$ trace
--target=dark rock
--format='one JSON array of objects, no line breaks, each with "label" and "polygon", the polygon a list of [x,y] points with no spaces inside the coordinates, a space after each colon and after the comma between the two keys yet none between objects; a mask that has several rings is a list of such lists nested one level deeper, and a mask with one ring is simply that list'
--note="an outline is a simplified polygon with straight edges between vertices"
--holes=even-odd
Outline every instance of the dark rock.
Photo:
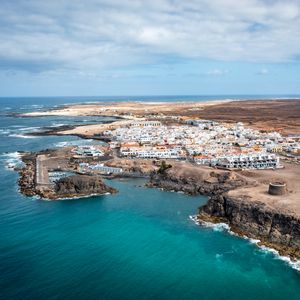
[{"label": "dark rock", "polygon": [[227,222],[234,231],[241,235],[245,235],[252,238],[260,239],[262,244],[269,246],[276,249],[283,255],[288,255],[295,258],[300,258],[300,218],[294,214],[267,206],[260,202],[256,201],[250,201],[246,198],[241,197],[237,199],[229,196],[225,194],[226,195],[217,195],[210,198],[206,205],[202,206],[199,210],[199,219],[211,220],[215,222],[219,220]]},{"label": "dark rock", "polygon": [[148,187],[153,187],[162,188],[166,190],[182,191],[188,194],[194,195],[198,194],[209,195],[220,194],[238,187],[245,185],[246,183],[238,178],[236,178],[229,173],[231,172],[221,173],[222,174],[213,173],[211,177],[200,180],[191,176],[187,177],[183,176],[181,177],[167,171],[164,174],[152,173],[150,180],[147,184]]},{"label": "dark rock", "polygon": [[221,173],[211,172],[210,177],[200,180],[196,177],[190,176],[183,178],[173,173],[167,171],[162,175],[153,173],[147,186],[162,188],[166,190],[182,191],[191,195],[202,194],[210,196],[208,202],[199,209],[199,220],[214,222],[225,222],[229,224],[232,230],[242,236],[246,235],[251,238],[260,239],[262,244],[273,248],[279,251],[283,255],[288,255],[295,258],[300,258],[300,218],[290,212],[270,207],[259,201],[255,201],[244,196],[235,198],[228,195],[228,191],[247,185],[255,184],[238,178],[235,173],[227,172]]},{"label": "dark rock", "polygon": [[99,176],[75,175],[77,176],[72,176],[59,179],[55,184],[54,189],[56,196],[60,197],[64,197],[87,195],[96,194],[115,193],[116,191],[115,189],[106,185]]}]

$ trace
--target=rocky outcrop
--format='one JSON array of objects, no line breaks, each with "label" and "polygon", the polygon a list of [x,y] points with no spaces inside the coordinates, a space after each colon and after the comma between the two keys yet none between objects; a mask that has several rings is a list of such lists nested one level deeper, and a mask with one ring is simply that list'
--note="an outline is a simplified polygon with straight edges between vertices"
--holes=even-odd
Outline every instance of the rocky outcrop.
[{"label": "rocky outcrop", "polygon": [[113,193],[117,192],[115,189],[106,185],[99,176],[76,175],[78,176],[72,176],[59,179],[55,184],[54,189],[55,197],[75,197],[87,195],[102,194],[109,193]]},{"label": "rocky outcrop", "polygon": [[147,185],[149,187],[163,188],[164,190],[181,191],[187,194],[194,195],[198,194],[209,195],[214,195],[221,194],[225,192],[250,183],[232,173],[228,171],[219,172],[211,171],[205,176],[195,176],[193,173],[180,175],[172,170],[170,170],[163,174],[153,173]]},{"label": "rocky outcrop", "polygon": [[[252,180],[248,180],[234,172],[217,170],[208,172],[206,169],[201,170],[202,175],[191,170],[182,174],[181,170],[177,169],[175,170],[169,170],[163,174],[153,173],[147,186],[162,188],[167,190],[180,191],[194,195],[199,194],[208,195],[209,199],[207,203],[199,209],[198,220],[215,223],[224,222],[230,226],[231,230],[241,236],[245,236],[260,240],[262,244],[278,250],[281,255],[288,255],[293,258],[300,258],[300,220],[299,216],[281,207],[271,206],[266,204],[261,201],[256,201],[238,192],[242,188],[256,186],[256,182]],[[233,190],[240,196],[232,196],[230,195]]]},{"label": "rocky outcrop", "polygon": [[24,162],[25,166],[25,167],[20,170],[19,173],[19,178],[18,182],[20,190],[20,192],[26,196],[32,196],[36,195],[35,188],[35,161],[36,160],[29,156],[27,157],[23,157],[22,161]]},{"label": "rocky outcrop", "polygon": [[242,236],[245,235],[251,238],[260,239],[262,244],[273,248],[279,251],[280,254],[284,255],[288,255],[295,258],[300,258],[300,217],[292,213],[292,212],[274,208],[258,201],[251,201],[247,198],[243,197],[239,198],[235,198],[225,194],[223,195],[217,195],[210,197],[208,203],[199,209],[199,220],[214,222],[227,222],[230,226],[231,230]]},{"label": "rocky outcrop", "polygon": [[37,196],[48,199],[71,198],[93,195],[98,195],[108,193],[115,193],[118,191],[113,188],[106,185],[99,176],[78,175],[62,178],[53,184],[50,184],[45,186],[41,185],[37,185],[35,181],[35,173],[36,165],[35,167],[36,156],[33,154],[26,154],[21,158],[25,165],[19,172],[20,177],[18,182],[21,193],[26,196]]}]

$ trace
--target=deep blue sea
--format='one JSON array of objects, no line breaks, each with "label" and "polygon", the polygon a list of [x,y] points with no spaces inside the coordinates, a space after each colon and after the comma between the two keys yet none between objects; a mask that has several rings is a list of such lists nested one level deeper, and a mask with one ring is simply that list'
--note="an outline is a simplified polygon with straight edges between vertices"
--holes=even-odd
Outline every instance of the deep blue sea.
[{"label": "deep blue sea", "polygon": [[75,137],[28,137],[26,133],[39,130],[42,126],[55,126],[59,124],[75,124],[80,121],[89,123],[98,122],[104,119],[92,117],[88,118],[60,117],[17,118],[6,115],[13,112],[32,111],[69,103],[88,101],[146,100],[153,101],[181,101],[213,99],[242,98],[242,96],[204,97],[134,97],[42,98],[0,98],[0,180],[1,184],[0,201],[0,299],[119,299],[228,299],[232,300],[261,299],[300,299],[300,274],[287,263],[268,251],[260,249],[249,241],[233,236],[217,227],[207,228],[197,226],[188,217],[197,213],[197,208],[207,201],[206,197],[194,197],[143,187],[144,179],[107,181],[119,190],[119,194],[64,201],[45,201],[35,198],[24,197],[18,191],[17,182],[18,174],[7,168],[7,164],[18,161],[17,151],[31,151],[62,146],[68,143],[94,143],[89,140],[81,140]]}]

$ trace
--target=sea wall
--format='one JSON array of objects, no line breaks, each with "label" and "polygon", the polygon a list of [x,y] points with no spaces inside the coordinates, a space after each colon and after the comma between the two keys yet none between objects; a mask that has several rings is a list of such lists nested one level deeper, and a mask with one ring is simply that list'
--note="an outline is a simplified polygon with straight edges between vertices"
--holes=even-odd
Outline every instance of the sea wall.
[{"label": "sea wall", "polygon": [[36,195],[35,186],[35,157],[34,157],[30,155],[26,155],[28,156],[22,158],[23,163],[24,162],[25,166],[19,172],[19,178],[18,182],[20,190],[21,193],[26,196],[32,196]]},{"label": "sea wall", "polygon": [[18,182],[21,193],[26,196],[38,196],[42,198],[56,200],[54,199],[67,198],[74,198],[83,197],[91,195],[100,195],[108,193],[112,194],[117,192],[117,190],[105,184],[100,176],[92,175],[94,176],[86,175],[78,175],[61,178],[52,184],[42,185],[36,183],[36,154],[32,153],[23,156],[22,159],[25,165],[19,172],[19,178]]}]

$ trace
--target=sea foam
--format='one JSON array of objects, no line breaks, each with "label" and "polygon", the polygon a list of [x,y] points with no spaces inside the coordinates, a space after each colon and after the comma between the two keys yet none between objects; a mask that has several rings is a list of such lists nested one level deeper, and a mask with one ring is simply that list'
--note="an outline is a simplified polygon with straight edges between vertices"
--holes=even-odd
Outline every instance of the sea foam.
[{"label": "sea foam", "polygon": [[38,136],[34,136],[19,134],[10,134],[9,137],[21,138],[26,139],[31,139],[38,138]]},{"label": "sea foam", "polygon": [[1,156],[0,157],[4,159],[6,168],[10,170],[15,168],[16,167],[20,167],[24,164],[23,163],[21,159],[22,156],[21,153],[17,152],[10,152],[12,153],[7,153],[1,154]]},{"label": "sea foam", "polygon": [[[274,259],[280,260],[284,262],[291,267],[299,272],[300,272],[300,260],[293,260],[289,257],[280,255],[278,251],[272,248],[262,245],[259,244],[261,240],[257,239],[250,238],[244,235],[242,238],[246,240],[251,244],[253,244],[257,246],[261,252],[272,254]],[[220,231],[224,231],[232,235],[238,236],[237,234],[230,230],[230,226],[228,224],[224,223],[213,223],[209,222],[201,221],[196,217],[198,216],[189,216],[190,220],[192,220],[195,224],[200,225],[207,228],[212,228],[212,230],[220,232]]]}]

